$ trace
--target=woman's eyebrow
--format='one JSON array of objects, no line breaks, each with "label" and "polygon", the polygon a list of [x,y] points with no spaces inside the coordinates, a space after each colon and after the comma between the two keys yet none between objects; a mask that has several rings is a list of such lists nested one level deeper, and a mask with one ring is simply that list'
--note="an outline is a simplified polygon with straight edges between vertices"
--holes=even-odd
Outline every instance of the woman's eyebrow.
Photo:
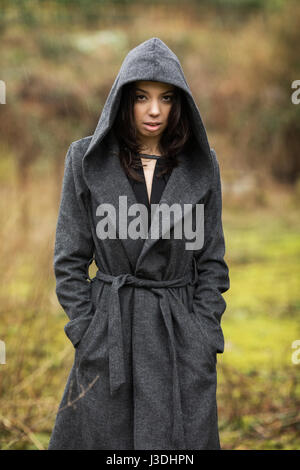
[{"label": "woman's eyebrow", "polygon": [[[147,91],[140,88],[136,88],[135,91],[140,91],[148,94],[148,93]],[[162,94],[162,95],[167,93],[175,91],[173,90],[175,89],[170,89],[166,91],[160,94]]]}]

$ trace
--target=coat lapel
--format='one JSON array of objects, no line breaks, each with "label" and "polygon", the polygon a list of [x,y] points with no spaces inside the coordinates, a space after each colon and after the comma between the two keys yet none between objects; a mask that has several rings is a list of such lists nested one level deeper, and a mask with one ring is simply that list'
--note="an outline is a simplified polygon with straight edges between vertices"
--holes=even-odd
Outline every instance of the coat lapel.
[{"label": "coat lapel", "polygon": [[[118,155],[118,144],[112,139],[109,146],[104,145],[91,153],[83,161],[83,170],[86,181],[91,192],[99,203],[109,203],[116,209],[117,219],[115,224],[113,219],[111,224],[115,227],[117,238],[119,238],[131,266],[131,270],[135,274],[143,260],[151,248],[177,223],[182,219],[185,204],[196,204],[203,198],[209,188],[209,171],[207,160],[200,158],[192,152],[188,156],[184,153],[179,154],[179,165],[173,169],[164,190],[159,204],[166,204],[170,207],[174,204],[179,204],[181,208],[181,216],[176,220],[171,219],[171,224],[165,227],[159,221],[159,212],[157,207],[152,216],[151,227],[148,227],[148,238],[132,239],[119,233],[118,221],[120,201],[119,196],[127,196],[127,209],[134,204],[138,204],[134,191],[121,165]],[[155,236],[151,238],[151,230],[153,226]]]},{"label": "coat lapel", "polygon": [[[171,219],[170,224],[160,224],[159,206],[155,210],[152,217],[152,222],[148,232],[148,238],[145,240],[138,258],[136,268],[137,269],[151,248],[173,228],[176,223],[180,223],[184,215],[184,205],[187,204],[191,205],[191,209],[197,203],[204,197],[209,187],[209,169],[207,165],[203,165],[199,160],[197,162],[197,156],[191,154],[189,159],[185,153],[180,153],[178,159],[180,164],[173,169],[168,181],[162,194],[159,205],[166,204],[168,208],[175,204],[179,205],[181,210],[175,212],[176,217]],[[155,236],[151,237],[151,228]]]},{"label": "coat lapel", "polygon": [[[134,271],[134,267],[138,256],[144,243],[144,239],[134,239],[124,236],[119,233],[119,225],[118,221],[119,217],[119,196],[127,196],[127,208],[138,203],[130,183],[121,165],[118,155],[117,149],[115,145],[107,146],[103,144],[87,155],[86,153],[83,160],[83,173],[87,184],[92,196],[94,197],[98,204],[108,203],[116,210],[116,220],[111,219],[111,225],[115,228],[116,235],[119,239],[127,257],[132,271]],[[125,198],[121,199],[122,204]],[[93,218],[96,216],[93,213]]]}]

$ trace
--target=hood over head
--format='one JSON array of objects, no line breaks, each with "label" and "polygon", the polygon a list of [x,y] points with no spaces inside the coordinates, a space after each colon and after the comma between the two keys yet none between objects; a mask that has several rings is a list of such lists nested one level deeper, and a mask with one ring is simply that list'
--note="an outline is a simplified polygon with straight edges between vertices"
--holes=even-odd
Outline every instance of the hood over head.
[{"label": "hood over head", "polygon": [[140,81],[155,81],[167,83],[174,85],[184,91],[191,113],[192,118],[191,127],[199,147],[199,157],[207,159],[207,163],[213,168],[210,149],[205,128],[199,111],[186,80],[178,57],[167,46],[161,39],[154,37],[145,41],[134,48],[128,53],[123,62],[104,105],[102,112],[91,140],[83,158],[83,171],[88,156],[105,140],[104,137],[108,134],[112,127],[118,111],[122,93],[122,87],[129,82]]}]

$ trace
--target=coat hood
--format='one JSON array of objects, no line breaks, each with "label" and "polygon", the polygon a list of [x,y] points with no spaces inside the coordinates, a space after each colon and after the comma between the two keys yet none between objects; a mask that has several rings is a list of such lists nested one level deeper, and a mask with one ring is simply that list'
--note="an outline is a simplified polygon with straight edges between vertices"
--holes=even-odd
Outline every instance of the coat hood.
[{"label": "coat hood", "polygon": [[139,80],[148,81],[156,81],[168,83],[176,86],[185,92],[188,104],[190,108],[192,119],[191,126],[197,142],[199,146],[200,153],[206,157],[212,166],[210,149],[205,128],[198,108],[193,97],[184,75],[179,59],[161,39],[153,37],[134,48],[128,53],[123,62],[104,105],[102,112],[91,140],[84,156],[83,162],[103,140],[112,127],[119,107],[122,93],[122,87],[127,83]]}]

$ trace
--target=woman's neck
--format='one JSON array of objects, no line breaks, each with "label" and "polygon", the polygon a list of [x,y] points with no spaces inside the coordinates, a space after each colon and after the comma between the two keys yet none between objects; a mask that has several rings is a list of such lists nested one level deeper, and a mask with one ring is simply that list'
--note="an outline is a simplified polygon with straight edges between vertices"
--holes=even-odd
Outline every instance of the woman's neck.
[{"label": "woman's neck", "polygon": [[148,155],[152,155],[161,156],[160,150],[158,148],[154,148],[152,149],[146,146],[145,146],[140,150],[140,154],[141,153]]}]

